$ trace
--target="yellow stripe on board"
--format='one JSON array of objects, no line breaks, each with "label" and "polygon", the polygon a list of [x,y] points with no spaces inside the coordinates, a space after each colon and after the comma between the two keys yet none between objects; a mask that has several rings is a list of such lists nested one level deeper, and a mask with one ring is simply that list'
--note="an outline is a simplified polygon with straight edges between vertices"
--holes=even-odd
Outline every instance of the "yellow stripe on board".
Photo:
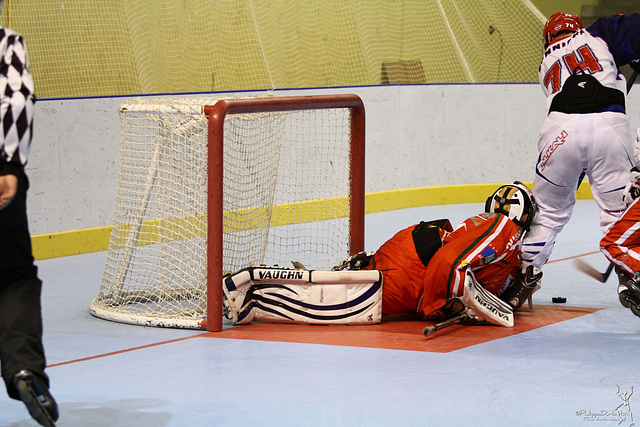
[{"label": "yellow stripe on board", "polygon": [[[335,198],[297,202],[268,207],[250,208],[229,211],[224,213],[224,233],[229,233],[266,228],[267,224],[272,227],[320,221],[329,219],[342,218],[348,216],[348,196]],[[131,231],[133,227],[131,223],[114,226],[114,235],[118,236],[117,245],[126,245],[129,238],[135,239],[135,245],[138,246],[185,239],[191,239],[206,236],[207,218],[205,214],[189,217],[176,217],[157,220],[145,221],[140,227],[137,236],[131,235]]]},{"label": "yellow stripe on board", "polygon": [[271,227],[281,226],[346,217],[349,211],[348,196],[334,198],[297,202],[267,207],[237,210],[224,213],[224,233],[261,228],[268,222]]},{"label": "yellow stripe on board", "polygon": [[[473,184],[471,185],[428,187],[368,193],[365,197],[365,213],[372,213],[426,206],[483,202],[500,184]],[[348,211],[346,197],[317,201],[301,202],[275,206],[269,218],[268,209],[249,209],[226,214],[225,232],[254,228],[269,219],[272,226],[278,226],[329,219],[346,216]],[[108,250],[112,226],[32,236],[33,253],[36,260],[47,259]],[[204,236],[206,217],[201,216],[190,219],[176,219],[149,221],[141,227],[140,235],[137,240],[149,244],[164,240],[173,240],[179,238]],[[576,194],[577,199],[591,199],[589,182],[584,182]],[[154,230],[161,225],[168,231],[161,236]],[[313,211],[309,210],[311,205],[316,207]],[[526,183],[530,188],[532,183]]]},{"label": "yellow stripe on board", "polygon": [[111,226],[103,227],[32,236],[33,257],[37,260],[61,257],[101,251],[108,249],[111,231]]}]

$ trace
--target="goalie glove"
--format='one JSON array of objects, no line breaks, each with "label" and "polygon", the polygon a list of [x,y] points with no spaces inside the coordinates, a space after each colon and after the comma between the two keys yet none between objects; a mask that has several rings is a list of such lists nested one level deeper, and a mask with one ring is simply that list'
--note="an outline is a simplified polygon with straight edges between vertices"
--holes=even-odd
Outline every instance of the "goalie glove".
[{"label": "goalie glove", "polygon": [[[457,316],[464,315],[461,319],[460,323],[467,325],[475,325],[483,321],[476,316],[474,312],[469,310],[464,304],[460,298],[456,297],[451,299],[444,307],[440,309],[436,317],[437,320],[441,321],[450,319]],[[430,321],[435,319],[426,319]]]},{"label": "goalie glove", "polygon": [[375,253],[376,252],[365,252],[363,251],[351,256],[332,268],[332,271],[349,270],[361,270],[366,268],[369,264]]},{"label": "goalie glove", "polygon": [[640,170],[638,166],[634,166],[631,170],[629,176],[629,181],[626,185],[623,196],[625,204],[628,206],[640,195]]},{"label": "goalie glove", "polygon": [[524,274],[521,272],[511,285],[500,295],[500,299],[506,302],[515,309],[520,308],[531,295],[541,287],[540,283],[542,275],[542,271],[538,268],[530,264],[525,270]]}]

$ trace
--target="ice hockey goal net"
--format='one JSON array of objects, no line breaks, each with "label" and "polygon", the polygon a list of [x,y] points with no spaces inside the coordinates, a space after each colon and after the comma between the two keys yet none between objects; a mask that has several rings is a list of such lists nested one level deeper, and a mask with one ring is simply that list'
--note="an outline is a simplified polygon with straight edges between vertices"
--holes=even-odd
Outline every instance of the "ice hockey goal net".
[{"label": "ice hockey goal net", "polygon": [[89,310],[96,317],[125,323],[182,328],[201,328],[213,331],[222,330],[222,273],[260,264],[288,266],[295,260],[312,269],[329,269],[350,254],[364,249],[364,105],[357,95],[319,95],[315,96],[275,96],[215,99],[190,98],[174,99],[148,98],[122,104],[119,109],[121,129],[121,153],[115,211],[109,248],[100,289]]}]

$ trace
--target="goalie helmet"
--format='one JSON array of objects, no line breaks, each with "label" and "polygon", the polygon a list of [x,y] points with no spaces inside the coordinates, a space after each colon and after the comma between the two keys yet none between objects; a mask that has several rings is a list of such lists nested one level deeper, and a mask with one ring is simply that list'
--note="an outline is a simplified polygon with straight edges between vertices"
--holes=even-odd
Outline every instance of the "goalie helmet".
[{"label": "goalie helmet", "polygon": [[560,12],[555,12],[549,19],[544,26],[543,35],[545,50],[551,43],[552,39],[562,32],[565,31],[575,32],[583,28],[582,22],[578,16]]},{"label": "goalie helmet", "polygon": [[485,206],[485,212],[490,213],[499,213],[508,217],[523,229],[528,230],[537,210],[537,205],[530,189],[519,181],[515,181],[514,183],[501,186],[487,199]]}]

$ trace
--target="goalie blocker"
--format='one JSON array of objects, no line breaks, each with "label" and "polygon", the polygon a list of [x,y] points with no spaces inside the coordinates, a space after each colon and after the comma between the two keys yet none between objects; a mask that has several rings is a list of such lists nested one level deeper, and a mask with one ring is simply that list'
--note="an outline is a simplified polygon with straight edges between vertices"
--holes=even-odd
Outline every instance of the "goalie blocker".
[{"label": "goalie blocker", "polygon": [[487,322],[501,326],[514,327],[514,321],[513,308],[507,303],[499,299],[498,297],[484,289],[477,281],[470,267],[466,267],[463,296],[459,297],[465,308],[460,314],[466,313],[470,319]]},{"label": "goalie blocker", "polygon": [[225,278],[223,282],[224,304],[225,316],[233,321],[233,325],[249,323],[253,321],[317,324],[342,324],[351,325],[380,323],[382,315],[382,274],[376,270],[346,271],[320,271],[261,266],[247,268]]}]

